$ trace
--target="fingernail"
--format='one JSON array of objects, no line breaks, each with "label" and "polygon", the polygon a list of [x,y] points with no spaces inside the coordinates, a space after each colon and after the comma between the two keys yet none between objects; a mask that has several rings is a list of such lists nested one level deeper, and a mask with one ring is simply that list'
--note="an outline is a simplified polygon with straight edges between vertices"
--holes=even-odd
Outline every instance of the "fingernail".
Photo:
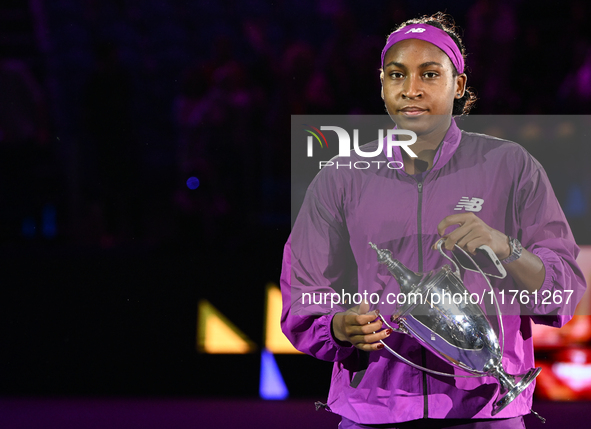
[{"label": "fingernail", "polygon": [[375,312],[376,316],[379,316],[380,314],[380,313],[379,309],[376,309]]},{"label": "fingernail", "polygon": [[392,333],[392,329],[387,329],[386,332],[386,336],[388,336]]},{"label": "fingernail", "polygon": [[377,347],[378,350],[380,350],[384,348],[384,345],[383,344],[379,344]]}]

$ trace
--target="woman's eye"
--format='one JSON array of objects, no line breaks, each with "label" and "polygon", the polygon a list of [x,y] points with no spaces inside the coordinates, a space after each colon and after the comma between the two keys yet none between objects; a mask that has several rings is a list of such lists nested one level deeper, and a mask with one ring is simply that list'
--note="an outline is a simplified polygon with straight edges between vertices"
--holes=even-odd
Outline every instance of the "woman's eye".
[{"label": "woman's eye", "polygon": [[402,73],[398,72],[393,72],[389,75],[392,77],[396,79],[399,79],[404,77],[404,75]]},{"label": "woman's eye", "polygon": [[437,75],[437,73],[433,72],[426,72],[424,75],[425,77],[430,78],[435,78]]}]

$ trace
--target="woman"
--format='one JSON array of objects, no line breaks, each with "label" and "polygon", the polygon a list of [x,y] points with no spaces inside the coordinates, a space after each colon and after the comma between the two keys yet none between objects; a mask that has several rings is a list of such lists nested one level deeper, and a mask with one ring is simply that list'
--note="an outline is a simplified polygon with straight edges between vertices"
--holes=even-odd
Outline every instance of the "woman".
[{"label": "woman", "polygon": [[[283,331],[297,349],[321,359],[335,362],[327,407],[343,417],[340,428],[389,427],[523,428],[522,416],[530,411],[533,383],[500,413],[492,415],[498,384],[492,377],[458,378],[435,376],[416,370],[384,351],[380,339],[411,361],[434,370],[449,373],[455,369],[408,337],[385,328],[367,303],[348,309],[344,306],[305,306],[301,293],[339,293],[354,285],[358,292],[380,293],[398,288],[367,244],[371,241],[392,251],[397,259],[414,271],[423,272],[439,268],[447,261],[437,252],[429,249],[442,237],[448,250],[456,244],[472,254],[480,245],[488,245],[502,262],[510,276],[492,283],[494,287],[541,293],[575,292],[568,305],[529,303],[524,309],[518,303],[503,306],[505,336],[503,364],[507,372],[520,375],[534,366],[531,321],[560,326],[569,320],[586,285],[575,261],[578,249],[542,167],[521,146],[487,136],[462,132],[452,117],[467,112],[475,99],[466,87],[467,77],[464,71],[464,52],[459,38],[442,14],[405,22],[390,35],[382,53],[382,96],[389,114],[399,128],[415,131],[418,140],[411,146],[416,158],[395,146],[390,161],[404,162],[403,171],[374,168],[361,171],[323,169],[312,182],[285,249],[281,282],[284,302],[282,322]],[[465,272],[464,281],[484,291],[482,278]],[[376,141],[365,146],[366,153],[376,149]]]}]

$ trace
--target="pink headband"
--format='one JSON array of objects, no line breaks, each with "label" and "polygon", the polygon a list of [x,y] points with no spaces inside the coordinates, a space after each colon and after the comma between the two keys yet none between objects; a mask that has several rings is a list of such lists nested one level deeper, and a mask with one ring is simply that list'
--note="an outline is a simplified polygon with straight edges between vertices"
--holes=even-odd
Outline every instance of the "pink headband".
[{"label": "pink headband", "polygon": [[395,43],[408,39],[419,39],[431,43],[441,49],[450,59],[452,63],[460,75],[464,70],[464,60],[459,48],[450,36],[444,31],[431,25],[425,24],[412,24],[404,27],[390,34],[381,55],[381,59],[382,69],[384,66],[384,59],[387,52]]}]

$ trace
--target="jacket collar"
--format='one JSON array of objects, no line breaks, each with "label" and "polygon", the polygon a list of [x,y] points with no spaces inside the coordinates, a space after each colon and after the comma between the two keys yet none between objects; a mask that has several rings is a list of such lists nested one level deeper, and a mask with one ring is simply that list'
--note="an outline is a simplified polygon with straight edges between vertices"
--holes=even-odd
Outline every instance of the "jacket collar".
[{"label": "jacket collar", "polygon": [[[451,159],[458,147],[461,139],[461,131],[458,127],[454,118],[451,118],[450,126],[439,147],[436,154],[431,171],[435,171],[440,169]],[[384,154],[390,162],[397,161],[402,162],[403,160],[400,146],[394,146],[392,152],[393,157],[387,157],[387,144],[384,144],[383,149]]]}]

